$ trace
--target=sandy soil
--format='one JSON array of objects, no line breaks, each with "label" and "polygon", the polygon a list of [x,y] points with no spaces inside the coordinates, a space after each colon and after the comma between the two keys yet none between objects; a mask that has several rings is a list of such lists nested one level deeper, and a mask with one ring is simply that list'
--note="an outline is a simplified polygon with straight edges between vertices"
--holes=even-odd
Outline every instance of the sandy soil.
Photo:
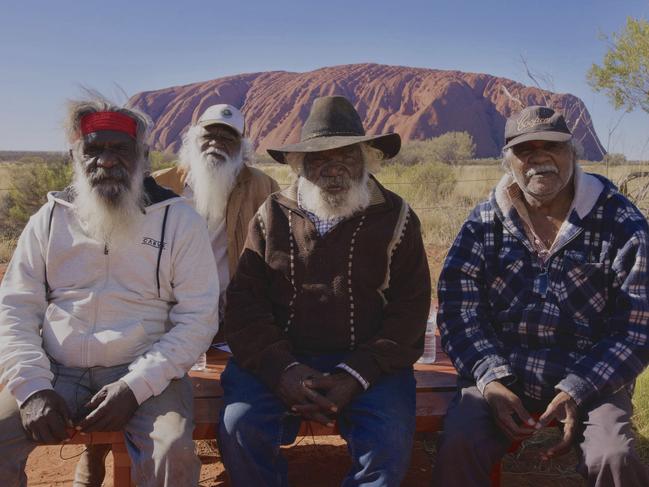
[{"label": "sandy soil", "polygon": [[[289,464],[289,480],[293,487],[327,487],[340,485],[350,465],[345,444],[338,436],[310,438],[304,437],[294,445],[283,449]],[[540,464],[537,460],[539,445],[531,444],[516,454],[507,456],[504,463],[503,487],[574,487],[584,485],[572,466],[576,460],[574,453],[553,464]],[[82,451],[83,446],[68,446],[64,447],[39,447],[30,456],[27,467],[29,486],[62,486],[71,485],[76,458]],[[415,441],[411,466],[402,485],[408,487],[429,486],[431,481],[431,471],[434,458],[434,439]],[[229,482],[213,442],[198,442],[197,447],[203,464],[200,485],[204,487],[230,487]],[[112,486],[112,459],[110,454],[107,461],[107,475],[104,486]],[[543,439],[546,444],[557,436],[547,431]]]},{"label": "sandy soil", "polygon": [[[298,445],[285,448],[285,453],[290,465],[290,477],[291,485],[300,486],[328,486],[339,485],[350,465],[344,442],[339,437],[317,437],[315,446],[312,438],[303,438]],[[64,447],[61,453],[61,447],[39,447],[30,456],[27,468],[29,486],[62,486],[71,484],[76,459],[62,460],[61,456],[68,458],[79,454],[83,447],[79,446]],[[198,442],[198,448],[203,466],[201,472],[201,486],[230,486],[215,446],[209,442]],[[415,462],[419,467],[412,468],[406,485],[426,485],[430,476],[430,466],[426,460],[426,454],[420,441],[419,448],[415,450],[415,456],[422,458]],[[104,486],[113,485],[109,470]],[[107,467],[112,468],[112,459],[109,454]]]}]

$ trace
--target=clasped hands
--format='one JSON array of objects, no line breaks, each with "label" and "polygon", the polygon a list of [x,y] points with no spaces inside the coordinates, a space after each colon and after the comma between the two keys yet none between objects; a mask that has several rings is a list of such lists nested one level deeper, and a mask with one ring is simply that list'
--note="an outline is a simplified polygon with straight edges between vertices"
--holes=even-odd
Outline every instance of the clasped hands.
[{"label": "clasped hands", "polygon": [[329,374],[322,373],[304,364],[298,364],[287,369],[281,376],[276,390],[277,394],[292,412],[299,415],[308,420],[312,420],[328,426],[333,426],[333,417],[347,405],[362,389],[359,383],[353,376],[342,370]]},{"label": "clasped hands", "polygon": [[525,408],[519,397],[504,385],[494,380],[486,386],[483,394],[489,405],[496,421],[501,430],[513,441],[521,441],[531,436],[543,427],[548,426],[554,419],[563,424],[562,438],[557,444],[541,452],[541,458],[545,460],[565,454],[569,451],[577,431],[578,419],[578,411],[576,403],[567,392],[560,391],[549,404],[546,409],[536,421]]},{"label": "clasped hands", "polygon": [[54,390],[44,390],[36,392],[25,401],[20,408],[21,420],[29,438],[40,443],[58,443],[69,438],[66,428],[74,427],[83,433],[88,433],[98,431],[117,431],[122,429],[130,419],[138,407],[137,401],[133,393],[126,383],[118,380],[103,387],[83,406],[91,412],[75,425],[69,410],[64,399]]}]

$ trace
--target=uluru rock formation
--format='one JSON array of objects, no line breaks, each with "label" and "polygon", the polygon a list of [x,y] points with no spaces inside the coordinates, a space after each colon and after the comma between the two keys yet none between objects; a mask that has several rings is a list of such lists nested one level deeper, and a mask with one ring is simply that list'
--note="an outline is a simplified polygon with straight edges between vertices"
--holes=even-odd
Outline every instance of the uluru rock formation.
[{"label": "uluru rock formation", "polygon": [[601,160],[605,152],[594,130],[588,110],[580,99],[570,94],[559,94],[524,85],[514,81],[485,74],[373,64],[355,64],[329,67],[303,73],[276,71],[236,75],[193,84],[140,93],[131,98],[130,103],[150,115],[155,124],[152,135],[154,149],[177,151],[180,146],[182,133],[191,122],[195,121],[205,108],[216,103],[228,103],[241,108],[246,118],[246,133],[258,151],[298,141],[301,127],[315,97],[335,94],[347,96],[354,104],[363,120],[368,134],[392,131],[399,133],[404,140],[419,140],[438,136],[449,131],[468,131],[476,142],[476,157],[497,157],[503,144],[505,118],[525,106],[546,104],[564,113],[575,136],[582,142],[586,159]]}]

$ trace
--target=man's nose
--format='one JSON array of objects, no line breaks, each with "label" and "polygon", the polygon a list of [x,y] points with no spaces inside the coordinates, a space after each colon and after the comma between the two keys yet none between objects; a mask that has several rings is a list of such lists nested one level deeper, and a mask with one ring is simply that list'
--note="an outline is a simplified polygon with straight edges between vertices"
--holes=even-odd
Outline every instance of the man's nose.
[{"label": "man's nose", "polygon": [[114,155],[109,153],[105,153],[100,156],[97,160],[97,166],[108,169],[112,168],[118,164],[118,158]]},{"label": "man's nose", "polygon": [[544,163],[551,159],[549,153],[543,149],[539,148],[531,153],[528,159],[528,163]]}]

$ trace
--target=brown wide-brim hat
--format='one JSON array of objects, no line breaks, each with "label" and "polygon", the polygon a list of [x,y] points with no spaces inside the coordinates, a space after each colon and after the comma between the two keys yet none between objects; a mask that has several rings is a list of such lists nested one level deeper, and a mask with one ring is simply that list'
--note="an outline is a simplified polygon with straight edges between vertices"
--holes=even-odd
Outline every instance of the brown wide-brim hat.
[{"label": "brown wide-brim hat", "polygon": [[275,149],[267,149],[268,154],[280,163],[286,163],[285,155],[289,153],[307,153],[324,151],[348,146],[360,143],[367,143],[381,151],[386,159],[392,158],[400,151],[401,141],[399,134],[395,133],[376,135],[366,135],[360,117],[348,99],[341,96],[327,96],[315,99],[310,113],[301,130],[300,142]]}]

